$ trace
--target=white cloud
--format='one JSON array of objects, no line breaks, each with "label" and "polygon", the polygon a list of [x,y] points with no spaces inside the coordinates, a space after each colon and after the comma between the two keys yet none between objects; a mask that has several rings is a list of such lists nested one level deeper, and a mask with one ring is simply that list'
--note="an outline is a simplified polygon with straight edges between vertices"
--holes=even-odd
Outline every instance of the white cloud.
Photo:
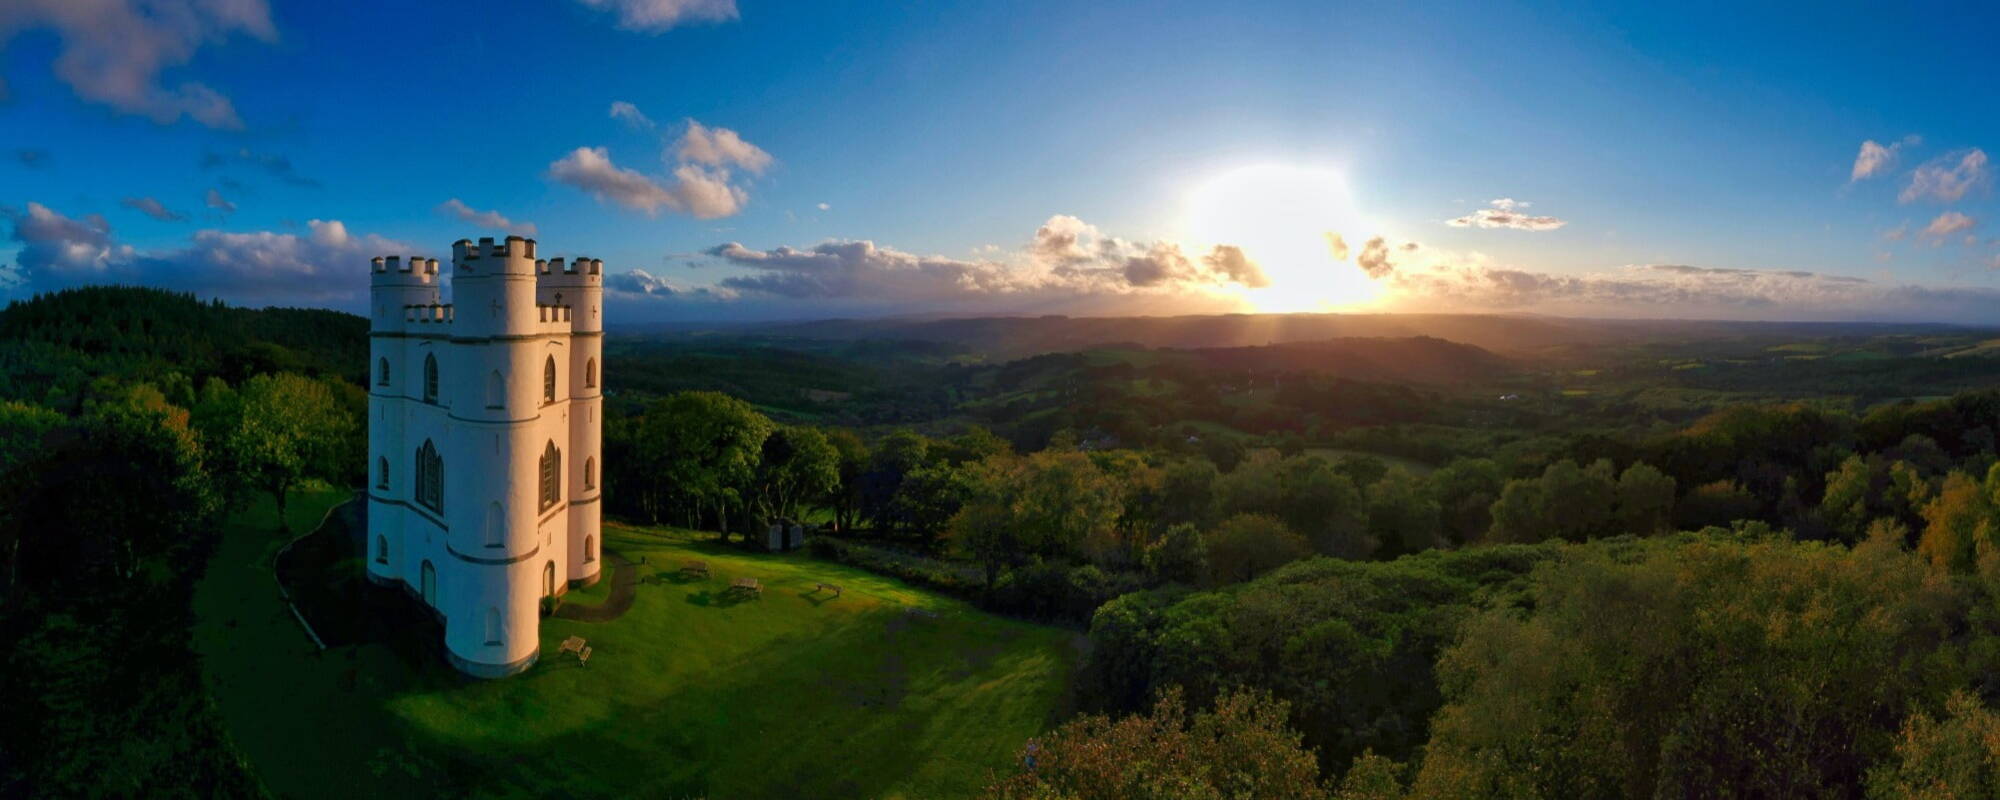
[{"label": "white cloud", "polygon": [[1909,183],[1899,196],[1900,202],[1908,203],[1927,198],[1943,203],[1953,203],[1963,198],[1968,192],[1988,186],[1991,180],[1987,155],[1977,147],[1947,154],[1931,161],[1913,172]]},{"label": "white cloud", "polygon": [[622,120],[636,128],[650,130],[656,127],[655,123],[633,104],[625,101],[614,101],[609,107],[609,116],[614,119]]},{"label": "white cloud", "polygon": [[1873,140],[1865,140],[1860,147],[1850,173],[1850,183],[1884,174],[1893,163],[1904,142],[1896,142],[1885,146]]},{"label": "white cloud", "polygon": [[827,211],[831,208],[830,204],[823,202],[817,204],[817,208],[821,211]]},{"label": "white cloud", "polygon": [[691,163],[675,170],[673,183],[665,185],[639,172],[616,166],[604,148],[579,148],[550,165],[547,175],[552,179],[592,193],[598,199],[654,215],[662,208],[704,219],[726,217],[737,213],[748,200],[747,191],[728,184],[726,171],[710,171]]},{"label": "white cloud", "polygon": [[56,76],[71,87],[80,98],[169,125],[185,116],[213,128],[240,129],[243,124],[229,99],[205,84],[186,80],[169,89],[160,82],[162,71],[188,63],[200,47],[242,33],[269,43],[278,38],[263,0],[9,0],[0,4],[0,46],[21,32],[46,29],[55,32],[61,43],[53,68]]},{"label": "white cloud", "polygon": [[913,254],[864,240],[833,240],[804,249],[787,247],[758,251],[733,242],[710,248],[705,254],[749,272],[724,278],[716,286],[742,295],[794,299],[842,299],[903,306],[918,305],[962,307],[969,303],[989,308],[1005,305],[1041,307],[1070,301],[1149,297],[1211,298],[1211,290],[1230,285],[1261,287],[1269,283],[1261,268],[1241,248],[1220,244],[1193,258],[1178,243],[1158,241],[1141,245],[1105,235],[1073,215],[1054,215],[1039,227],[1024,249],[1011,256],[986,248],[973,260]]},{"label": "white cloud", "polygon": [[338,220],[309,220],[306,233],[196,231],[184,247],[144,251],[117,242],[106,219],[95,214],[74,220],[32,201],[24,211],[6,211],[14,226],[13,239],[22,245],[17,259],[23,284],[32,292],[90,283],[125,282],[189,291],[251,303],[358,304],[367,294],[366,262],[372,255],[409,250],[405,245],[374,235],[355,236]]},{"label": "white cloud", "polygon": [[1558,229],[1566,225],[1566,221],[1550,216],[1533,216],[1519,212],[1532,204],[1507,198],[1498,198],[1490,202],[1488,208],[1479,209],[1462,217],[1446,220],[1446,224],[1456,227],[1502,228],[1529,231],[1546,231]]},{"label": "white cloud", "polygon": [[1349,256],[1349,247],[1341,234],[1331,231],[1323,233],[1328,242],[1330,254],[1335,261],[1343,261]]},{"label": "white cloud", "polygon": [[725,128],[709,128],[690,118],[687,122],[688,128],[673,150],[677,160],[682,163],[690,162],[718,168],[739,167],[753,174],[761,174],[774,161],[768,153],[742,139],[735,131]]},{"label": "white cloud", "polygon": [[1964,214],[1954,211],[1948,211],[1938,216],[1922,231],[1922,235],[1938,239],[1970,230],[1977,226],[1977,220]]},{"label": "white cloud", "polygon": [[579,0],[585,5],[598,9],[614,11],[619,19],[619,27],[628,30],[659,33],[689,22],[722,22],[739,18],[735,0]]},{"label": "white cloud", "polygon": [[453,217],[467,223],[482,227],[530,237],[535,236],[538,228],[531,222],[514,222],[496,211],[477,211],[454,197],[435,207],[438,213]]},{"label": "white cloud", "polygon": [[[640,172],[614,165],[605,148],[579,148],[549,166],[548,178],[591,192],[596,197],[653,215],[663,208],[705,220],[737,215],[749,201],[748,189],[736,182],[732,168],[758,175],[774,162],[770,154],[742,139],[736,132],[725,128],[711,128],[689,118],[686,131],[676,142],[662,150],[662,157],[670,167],[671,180],[657,179]],[[644,119],[644,114],[630,104],[614,103],[612,115]]]},{"label": "white cloud", "polygon": [[121,200],[119,205],[136,210],[156,220],[168,222],[178,222],[186,219],[185,215],[168,209],[159,201],[151,196],[146,197],[128,197]]}]

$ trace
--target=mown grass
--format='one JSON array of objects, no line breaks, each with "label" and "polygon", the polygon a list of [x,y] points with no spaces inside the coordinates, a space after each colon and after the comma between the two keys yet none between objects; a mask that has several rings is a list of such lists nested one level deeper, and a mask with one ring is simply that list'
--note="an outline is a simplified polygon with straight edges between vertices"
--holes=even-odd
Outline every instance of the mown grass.
[{"label": "mown grass", "polygon": [[[661,575],[640,585],[632,610],[614,622],[544,621],[541,662],[522,675],[492,682],[462,678],[443,664],[379,642],[316,651],[278,600],[267,564],[284,537],[273,531],[273,509],[264,504],[233,520],[197,599],[197,642],[214,694],[236,740],[264,781],[280,796],[315,797],[411,793],[509,797],[956,797],[969,795],[1057,714],[1074,660],[1071,633],[992,616],[882,577],[797,554],[753,554],[713,543],[711,535],[607,524],[604,543]],[[294,530],[302,530],[343,494],[321,493],[293,500]],[[723,596],[731,578],[746,576],[765,584],[762,600],[733,601]],[[587,668],[557,651],[570,634],[589,639],[594,654]],[[707,580],[684,580],[675,573],[691,557],[708,561],[715,573]],[[572,603],[600,602],[609,581],[570,597]],[[838,599],[814,589],[821,581],[845,587]]]}]

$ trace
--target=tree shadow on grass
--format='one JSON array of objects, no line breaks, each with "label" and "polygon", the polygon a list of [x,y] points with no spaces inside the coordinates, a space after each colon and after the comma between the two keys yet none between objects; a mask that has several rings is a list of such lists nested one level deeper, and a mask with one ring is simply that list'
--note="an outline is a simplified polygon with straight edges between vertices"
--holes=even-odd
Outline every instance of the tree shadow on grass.
[{"label": "tree shadow on grass", "polygon": [[689,594],[686,598],[686,602],[697,606],[719,608],[725,608],[737,605],[754,598],[751,594],[741,591],[724,590],[720,591],[706,590]]}]

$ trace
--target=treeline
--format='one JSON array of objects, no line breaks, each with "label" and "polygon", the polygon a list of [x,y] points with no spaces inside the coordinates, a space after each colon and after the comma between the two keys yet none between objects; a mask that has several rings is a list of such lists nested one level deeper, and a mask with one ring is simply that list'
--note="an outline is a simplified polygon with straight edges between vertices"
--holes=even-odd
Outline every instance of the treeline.
[{"label": "treeline", "polygon": [[90,383],[106,376],[153,383],[170,392],[175,381],[196,387],[215,376],[235,385],[255,375],[291,371],[315,377],[339,377],[358,384],[364,379],[368,353],[367,319],[350,314],[318,309],[247,309],[200,301],[190,294],[138,287],[94,286],[43,294],[0,310],[0,398],[29,402],[71,414],[78,413],[92,392]]},{"label": "treeline", "polygon": [[75,416],[15,401],[0,402],[0,558],[4,558],[4,585],[0,585],[0,645],[8,680],[0,683],[0,712],[11,724],[0,728],[0,796],[258,796],[264,792],[243,765],[216,716],[189,643],[192,595],[225,517],[262,492],[279,499],[309,477],[345,481],[358,451],[358,416],[339,399],[354,388],[289,374],[253,376],[238,390],[213,377],[198,394],[171,397],[149,383],[123,383],[101,376]]},{"label": "treeline", "polygon": [[[1181,758],[1173,773],[1207,790],[1285,775],[1286,796],[1521,798],[1750,795],[1901,798],[1991,796],[2000,788],[2000,682],[2000,615],[2000,473],[1993,442],[1996,394],[1978,391],[1936,401],[1899,403],[1853,417],[1799,405],[1727,408],[1676,434],[1633,442],[1582,440],[1540,471],[1517,463],[1486,510],[1485,534],[1457,551],[1435,550],[1385,562],[1308,558],[1251,581],[1204,589],[1181,581],[1118,597],[1097,609],[1079,695],[1107,717],[1086,715],[1049,737],[1048,768],[996,777],[992,797],[1123,797],[1160,758]],[[1248,777],[1222,756],[1246,738],[1299,755],[1265,755],[1264,764],[1310,759],[1321,768],[1309,781],[1290,769]],[[1475,499],[1499,477],[1490,466],[1464,460],[1431,475],[1430,483],[1476,487],[1457,496]],[[1443,523],[1442,535],[1479,529],[1471,500],[1462,526]],[[1188,698],[1194,713],[1173,704],[1146,712],[1157,697]],[[1176,732],[1135,741],[1130,731],[1150,726]],[[1698,533],[1643,536],[1711,522]]]}]

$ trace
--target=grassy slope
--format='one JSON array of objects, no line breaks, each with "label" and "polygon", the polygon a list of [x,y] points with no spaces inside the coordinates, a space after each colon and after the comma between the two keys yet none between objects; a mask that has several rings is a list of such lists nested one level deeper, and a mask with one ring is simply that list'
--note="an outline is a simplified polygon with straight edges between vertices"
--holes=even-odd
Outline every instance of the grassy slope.
[{"label": "grassy slope", "polygon": [[[492,683],[462,679],[438,663],[410,662],[379,643],[315,653],[275,596],[267,563],[282,537],[271,531],[271,509],[262,506],[234,522],[198,596],[196,643],[230,729],[266,783],[281,796],[322,796],[411,791],[496,796],[947,797],[968,795],[1048,721],[1062,697],[1073,659],[1068,633],[990,616],[887,579],[795,554],[769,557],[718,547],[681,532],[607,526],[606,545],[647,561],[641,574],[697,556],[710,562],[717,575],[706,582],[644,584],[630,613],[609,624],[550,619],[543,627],[543,661],[525,675]],[[767,586],[763,600],[729,604],[717,595],[731,577],[758,577]],[[555,655],[564,636],[587,637],[595,650],[589,668]],[[337,495],[295,500],[293,517],[314,519]],[[847,587],[839,600],[811,592],[820,580]],[[601,583],[571,600],[597,603],[604,595]],[[941,612],[936,622],[909,615],[909,606]]]}]

